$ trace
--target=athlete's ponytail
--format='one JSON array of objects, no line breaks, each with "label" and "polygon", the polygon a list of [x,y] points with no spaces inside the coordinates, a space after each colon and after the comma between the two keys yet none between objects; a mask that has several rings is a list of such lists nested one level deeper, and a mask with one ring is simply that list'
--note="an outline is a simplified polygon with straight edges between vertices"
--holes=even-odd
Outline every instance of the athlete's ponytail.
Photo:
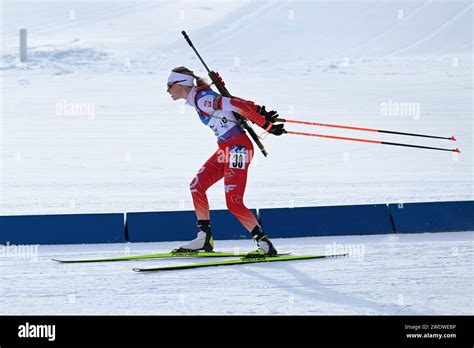
[{"label": "athlete's ponytail", "polygon": [[206,78],[202,77],[194,76],[195,77],[197,86],[205,86],[210,88],[210,84],[208,82]]},{"label": "athlete's ponytail", "polygon": [[194,75],[194,72],[187,68],[183,66],[182,66],[172,69],[172,71],[175,72],[187,75],[192,76],[196,79],[196,84],[198,87],[201,86],[205,86],[210,88],[210,84],[208,82],[206,78]]}]

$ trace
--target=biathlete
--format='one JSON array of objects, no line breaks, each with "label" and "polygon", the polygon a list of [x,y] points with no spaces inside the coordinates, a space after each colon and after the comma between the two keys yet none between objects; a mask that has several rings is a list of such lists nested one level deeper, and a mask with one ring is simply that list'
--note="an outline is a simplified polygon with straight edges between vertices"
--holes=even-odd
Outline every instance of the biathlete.
[{"label": "biathlete", "polygon": [[171,96],[173,100],[185,99],[187,105],[195,108],[202,123],[211,128],[217,137],[218,150],[204,163],[190,183],[190,188],[197,219],[198,234],[195,239],[181,246],[177,251],[213,251],[214,242],[211,230],[209,205],[206,193],[207,189],[224,177],[224,184],[227,208],[242,224],[250,233],[257,244],[258,249],[251,253],[259,255],[276,255],[277,251],[250,210],[244,204],[243,200],[246,184],[249,165],[253,156],[253,145],[233,113],[235,112],[261,127],[270,133],[279,136],[285,132],[283,124],[273,124],[278,116],[277,111],[266,111],[264,106],[257,105],[250,101],[235,97],[227,98],[213,91],[205,79],[194,75],[193,71],[183,67],[177,67],[172,70],[167,83],[167,91]]}]

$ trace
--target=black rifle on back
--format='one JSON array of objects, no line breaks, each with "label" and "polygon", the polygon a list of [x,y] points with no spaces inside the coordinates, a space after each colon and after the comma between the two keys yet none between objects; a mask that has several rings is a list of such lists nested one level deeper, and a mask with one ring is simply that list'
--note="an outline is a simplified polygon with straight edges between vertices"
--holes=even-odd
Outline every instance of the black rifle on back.
[{"label": "black rifle on back", "polygon": [[[193,45],[190,39],[184,30],[182,32],[183,36],[194,51],[208,72],[208,74],[212,82],[216,87],[221,95],[227,97],[231,98],[232,96],[224,85],[220,81],[220,80],[215,72],[210,70],[201,57]],[[237,113],[233,112],[234,115],[239,122],[243,129],[247,131],[257,145],[265,157],[268,154],[263,146],[254,130],[250,126],[245,118]]]}]

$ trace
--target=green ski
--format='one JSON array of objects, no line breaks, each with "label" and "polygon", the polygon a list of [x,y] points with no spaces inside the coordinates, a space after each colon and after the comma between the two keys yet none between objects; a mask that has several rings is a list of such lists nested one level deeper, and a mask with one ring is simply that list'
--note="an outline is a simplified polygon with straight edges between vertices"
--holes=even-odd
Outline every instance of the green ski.
[{"label": "green ski", "polygon": [[321,254],[317,255],[309,255],[293,256],[289,255],[273,256],[247,257],[243,257],[239,259],[235,260],[230,260],[205,263],[187,264],[183,265],[162,267],[154,268],[133,268],[133,271],[140,272],[147,272],[168,271],[188,269],[192,269],[208,267],[223,266],[250,264],[269,262],[289,261],[296,260],[301,260],[321,258],[335,257],[340,256],[346,256],[349,254]]},{"label": "green ski", "polygon": [[245,256],[249,253],[245,252],[206,252],[202,251],[184,252],[178,252],[173,250],[172,252],[166,253],[153,254],[139,255],[125,256],[121,257],[103,258],[91,259],[67,260],[51,259],[54,261],[61,263],[81,263],[104,262],[126,261],[135,260],[153,259],[166,258],[193,257],[240,257]]}]

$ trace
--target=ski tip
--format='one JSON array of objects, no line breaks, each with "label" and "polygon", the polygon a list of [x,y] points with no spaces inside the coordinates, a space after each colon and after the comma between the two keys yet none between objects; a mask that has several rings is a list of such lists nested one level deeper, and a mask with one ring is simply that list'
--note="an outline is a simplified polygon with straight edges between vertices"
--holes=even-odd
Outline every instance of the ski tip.
[{"label": "ski tip", "polygon": [[138,268],[133,268],[132,270],[135,272],[142,272],[142,269]]},{"label": "ski tip", "polygon": [[457,140],[453,134],[450,138],[450,140],[455,141]]},{"label": "ski tip", "polygon": [[56,259],[52,259],[50,260],[56,262],[61,263],[65,263],[63,262],[65,261]]},{"label": "ski tip", "polygon": [[460,148],[456,148],[451,151],[455,152],[460,153],[462,152],[458,149]]}]

